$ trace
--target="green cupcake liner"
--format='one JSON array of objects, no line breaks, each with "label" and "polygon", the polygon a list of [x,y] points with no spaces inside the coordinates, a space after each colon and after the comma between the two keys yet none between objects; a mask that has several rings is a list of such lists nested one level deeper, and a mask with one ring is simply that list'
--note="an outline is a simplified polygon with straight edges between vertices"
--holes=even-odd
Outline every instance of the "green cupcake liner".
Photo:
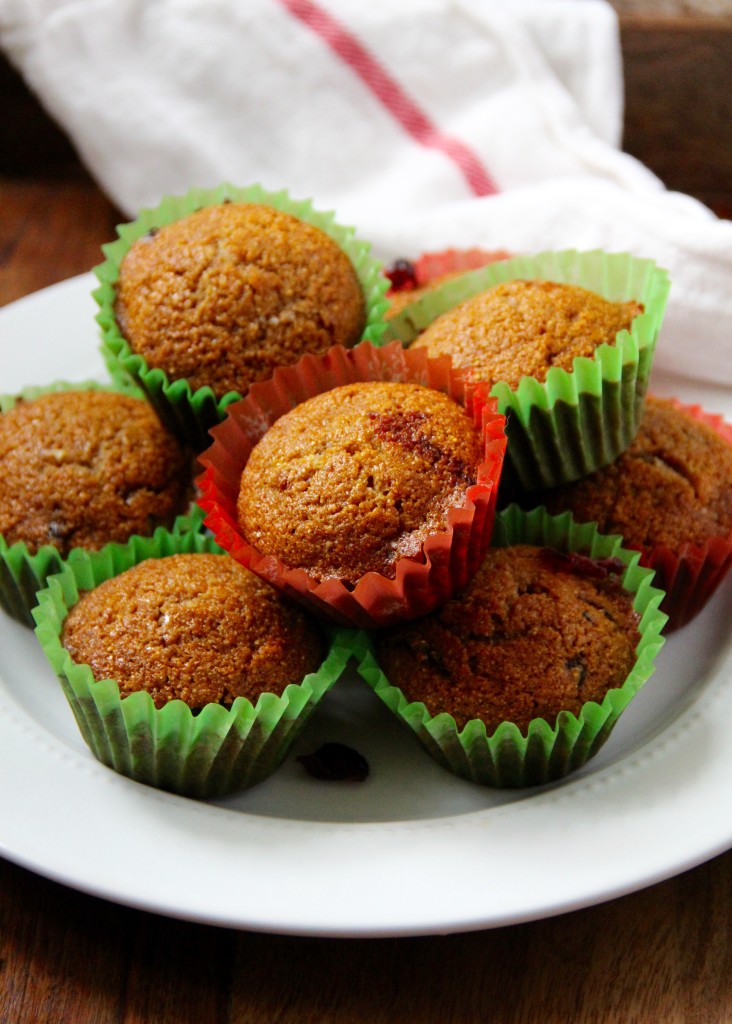
[{"label": "green cupcake liner", "polygon": [[84,740],[99,761],[135,781],[190,797],[203,798],[218,796],[254,785],[272,773],[285,757],[288,748],[316,706],[341,675],[352,654],[346,633],[332,635],[328,653],[317,671],[287,685],[282,694],[263,693],[254,705],[247,698],[237,697],[230,708],[210,703],[195,715],[185,703],[177,699],[157,710],[148,692],[137,692],[121,698],[118,684],[112,680],[95,681],[90,666],[74,662],[60,641],[64,619],[81,594],[149,557],[159,558],[178,553],[214,552],[228,558],[210,537],[193,533],[175,536],[161,529],[151,538],[135,538],[127,545],[110,545],[104,551],[80,554],[49,580],[34,611],[37,638],[59,679]]},{"label": "green cupcake liner", "polygon": [[630,331],[619,332],[613,345],[601,344],[592,358],[575,358],[571,373],[557,367],[550,369],[544,384],[525,376],[514,390],[504,382],[495,383],[490,393],[498,399],[499,411],[507,415],[508,448],[502,483],[503,494],[511,495],[557,486],[588,474],[617,458],[631,443],[639,428],[652,362],[670,288],[669,275],[652,260],[637,258],[627,253],[585,252],[566,250],[519,257],[485,266],[439,286],[389,320],[383,343],[396,337],[407,346],[438,316],[477,293],[507,280],[539,278],[582,286],[612,301],[635,300],[644,303],[644,312],[633,320]]},{"label": "green cupcake liner", "polygon": [[489,736],[484,721],[471,719],[460,732],[451,714],[442,713],[433,717],[422,702],[408,702],[401,690],[391,684],[379,666],[373,648],[364,655],[358,666],[359,673],[386,705],[410,728],[433,758],[455,774],[474,782],[501,788],[536,786],[557,780],[584,765],[603,746],[618,719],[654,670],[654,660],[664,642],[661,632],[668,617],[658,609],[665,593],[652,585],[653,572],[638,565],[639,553],[623,548],[621,536],[600,534],[593,523],[576,524],[569,513],[553,517],[542,507],[526,512],[512,505],[497,516],[492,545],[497,546],[525,543],[586,554],[593,558],[620,558],[625,566],[621,581],[624,589],[633,595],[633,606],[640,616],[639,631],[641,635],[633,668],[622,686],[608,691],[601,703],[587,702],[577,715],[567,711],[560,712],[553,726],[543,719],[531,720],[525,734],[512,722],[504,722]]},{"label": "green cupcake liner", "polygon": [[385,329],[384,313],[389,304],[385,297],[389,282],[383,274],[381,264],[369,255],[370,244],[355,237],[354,229],[336,224],[333,212],[316,211],[309,200],[295,200],[285,191],[267,192],[259,185],[240,187],[225,183],[214,189],[195,189],[182,196],[164,198],[158,207],[142,210],[135,221],[118,226],[118,239],[101,247],[107,259],[93,270],[101,284],[93,294],[100,308],[97,318],[102,330],[101,350],[110,373],[115,380],[133,380],[138,384],[169,428],[198,451],[209,445],[208,429],[224,418],[227,406],[244,396],[235,390],[218,399],[209,386],[193,390],[185,379],[171,380],[163,370],[150,368],[142,357],[134,352],[119,330],[114,310],[120,266],[131,245],[150,230],[176,221],[199,209],[227,201],[265,204],[291,214],[320,228],[340,246],[349,258],[362,285],[366,306],[366,324],[361,340],[379,341]]},{"label": "green cupcake liner", "polygon": [[[24,625],[33,628],[34,622],[32,611],[36,604],[36,593],[46,585],[48,577],[62,569],[66,560],[53,545],[45,545],[32,554],[24,542],[9,543],[0,532],[0,609]],[[0,394],[0,415],[10,410],[20,401],[30,401],[42,395],[72,390],[113,390],[140,398],[145,397],[131,381],[105,383],[92,380],[86,380],[81,382],[58,381],[42,386],[29,386],[14,394]],[[176,518],[171,528],[173,534],[202,531],[204,512],[192,501],[189,512]],[[67,557],[73,559],[81,549],[72,549]]]}]

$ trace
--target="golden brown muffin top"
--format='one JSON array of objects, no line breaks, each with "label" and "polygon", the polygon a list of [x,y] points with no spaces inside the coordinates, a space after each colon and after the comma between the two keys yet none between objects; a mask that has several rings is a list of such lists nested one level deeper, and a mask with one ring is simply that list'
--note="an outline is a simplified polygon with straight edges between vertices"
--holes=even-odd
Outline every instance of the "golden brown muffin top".
[{"label": "golden brown muffin top", "polygon": [[513,389],[525,375],[543,382],[553,365],[571,372],[576,356],[591,357],[601,343],[614,343],[620,330],[629,328],[633,318],[644,310],[637,302],[615,303],[579,286],[542,280],[513,280],[493,287],[472,297],[438,317],[412,342],[412,347],[425,347],[431,357],[449,354],[457,366],[471,367],[471,377],[493,383],[504,381]]},{"label": "golden brown muffin top", "polygon": [[463,505],[466,488],[475,482],[482,456],[480,435],[461,406],[440,392],[411,383],[389,382],[362,382],[342,386],[309,399],[276,421],[255,447],[242,474],[237,510],[239,525],[246,539],[261,552],[274,555],[289,567],[302,567],[319,579],[337,578],[352,585],[369,570],[393,578],[397,558],[420,555],[421,545],[428,535],[446,530],[448,509]]},{"label": "golden brown muffin top", "polygon": [[32,552],[49,543],[65,555],[74,546],[97,550],[109,541],[125,541],[133,534],[151,534],[158,525],[171,526],[175,517],[186,510],[191,492],[192,463],[177,441],[163,428],[150,406],[143,400],[109,391],[84,390],[50,393],[19,403],[0,416],[0,532],[9,544],[24,540]]},{"label": "golden brown muffin top", "polygon": [[320,354],[336,343],[350,347],[360,339],[366,318],[363,292],[352,264],[334,240],[316,226],[268,206],[244,203],[226,203],[201,209],[134,242],[120,268],[115,311],[122,335],[149,366],[163,369],[173,379],[186,378],[194,390],[208,384],[219,398],[231,390],[243,393],[252,382],[268,378],[277,366],[294,364],[305,352]]},{"label": "golden brown muffin top", "polygon": [[576,520],[597,521],[602,532],[622,533],[625,545],[640,549],[662,544],[676,551],[685,543],[703,544],[711,538],[727,534],[732,528],[732,447],[712,427],[663,399],[648,395],[638,435],[629,448],[613,463],[585,478],[537,497],[537,503],[546,503],[552,512],[571,509]]},{"label": "golden brown muffin top", "polygon": [[453,715],[460,730],[471,718],[483,719],[490,735],[502,721],[512,721],[524,732],[533,718],[544,718],[553,726],[558,712],[565,710],[577,714],[586,701],[602,701],[607,690],[623,685],[633,665],[640,637],[631,597],[611,574],[597,580],[581,573],[558,569],[555,556],[531,545],[492,548],[478,573],[462,594],[423,619],[374,634],[377,660],[389,681],[402,690],[409,701],[422,701],[432,716],[445,712]]},{"label": "golden brown muffin top", "polygon": [[274,590],[228,556],[202,553],[177,555],[144,561],[83,595],[66,617],[61,640],[76,662],[90,665],[96,680],[111,678],[118,682],[122,696],[140,690],[149,691],[157,708],[174,699],[181,699],[193,709],[212,702],[229,705],[240,695],[255,703],[261,692],[280,694],[289,683],[300,683],[305,675],[318,669],[323,655],[323,641],[317,628],[304,613],[283,603]]}]

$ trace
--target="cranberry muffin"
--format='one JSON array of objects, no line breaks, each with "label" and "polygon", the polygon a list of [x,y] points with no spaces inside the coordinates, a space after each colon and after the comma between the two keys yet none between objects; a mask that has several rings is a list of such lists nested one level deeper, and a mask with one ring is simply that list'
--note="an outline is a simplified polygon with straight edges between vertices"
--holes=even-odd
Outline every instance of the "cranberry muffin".
[{"label": "cranberry muffin", "polygon": [[64,557],[74,547],[97,549],[111,541],[123,542],[134,534],[150,534],[158,526],[171,527],[176,517],[186,511],[192,496],[192,459],[176,439],[162,426],[150,406],[141,399],[113,391],[99,389],[60,390],[19,401],[0,416],[0,533],[8,546],[22,542],[31,554],[50,544]]},{"label": "cranberry muffin", "polygon": [[480,784],[502,787],[529,787],[559,779],[585,765],[607,742],[617,722],[652,673],[667,617],[657,608],[664,594],[652,585],[653,571],[638,566],[639,554],[623,547],[619,537],[601,534],[592,524],[576,524],[568,514],[553,518],[541,507],[526,511],[514,505],[497,514],[491,549],[475,575],[450,601],[418,620],[394,625],[371,636],[371,649],[357,664],[360,676],[438,763],[459,776]]},{"label": "cranberry muffin", "polygon": [[243,536],[260,552],[278,557],[286,566],[303,568],[319,580],[338,579],[351,586],[370,571],[393,579],[397,560],[406,557],[418,558],[426,537],[447,530],[447,511],[460,505],[469,486],[476,482],[482,455],[480,434],[461,406],[444,393],[409,382],[369,381],[344,385],[306,400],[276,421],[254,448],[242,473],[236,514]]},{"label": "cranberry muffin", "polygon": [[623,685],[634,663],[640,636],[632,596],[623,590],[616,575],[586,558],[579,562],[552,550],[524,544],[491,549],[483,565],[464,591],[438,610],[417,621],[381,632],[374,640],[377,661],[392,685],[399,687],[408,702],[422,701],[432,716],[447,712],[461,730],[473,718],[483,721],[490,736],[502,722],[512,722],[524,733],[533,719],[542,718],[553,726],[561,710],[577,714],[587,701],[601,703],[608,690]]},{"label": "cranberry muffin", "polygon": [[585,478],[537,496],[537,503],[544,503],[552,513],[570,510],[576,520],[597,522],[602,531],[621,534],[625,545],[642,552],[642,564],[655,568],[659,586],[667,591],[663,609],[670,616],[669,629],[683,625],[701,609],[726,574],[732,559],[732,428],[716,417],[710,417],[697,407],[685,406],[675,400],[648,395],[637,439],[616,461]]},{"label": "cranberry muffin", "polygon": [[163,370],[171,380],[185,379],[193,390],[209,385],[218,399],[230,392],[244,393],[251,383],[269,377],[277,366],[294,364],[304,352],[322,353],[335,344],[351,346],[361,338],[366,319],[364,295],[354,267],[341,247],[316,225],[263,203],[225,202],[202,208],[152,231],[133,242],[120,265],[114,310],[122,336],[149,367]]}]

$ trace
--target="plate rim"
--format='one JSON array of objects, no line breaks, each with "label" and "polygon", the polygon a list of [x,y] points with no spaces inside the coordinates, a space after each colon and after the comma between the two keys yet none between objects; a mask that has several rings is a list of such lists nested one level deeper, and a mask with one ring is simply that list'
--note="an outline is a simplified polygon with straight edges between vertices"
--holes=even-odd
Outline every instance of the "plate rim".
[{"label": "plate rim", "polygon": [[[5,692],[0,668],[0,822],[16,814],[12,828],[0,824],[0,855],[20,866],[88,894],[142,910],[216,926],[319,937],[376,937],[441,934],[503,926],[555,915],[593,905],[641,889],[692,868],[732,847],[732,786],[728,795],[729,815],[719,815],[719,827],[706,830],[703,841],[684,845],[682,854],[636,862],[633,870],[594,885],[589,879],[574,897],[561,886],[553,896],[545,892],[541,903],[505,905],[453,906],[441,899],[432,911],[406,899],[409,874],[405,863],[383,865],[385,847],[393,855],[393,846],[418,831],[430,856],[439,860],[445,852],[438,838],[444,833],[471,843],[501,818],[504,832],[507,819],[533,814],[542,825],[555,802],[571,800],[575,808],[598,788],[606,797],[625,793],[640,760],[655,763],[654,780],[677,732],[696,731],[704,723],[722,745],[724,757],[715,770],[732,768],[732,742],[724,752],[724,735],[716,736],[711,705],[721,702],[732,712],[732,648],[719,658],[718,673],[709,683],[715,698],[702,707],[692,701],[667,727],[628,756],[586,777],[566,780],[530,796],[494,808],[404,822],[308,822],[308,830],[290,820],[243,814],[212,804],[201,804],[133,783],[101,765],[89,755],[54,746],[54,739]],[[198,819],[202,814],[216,819],[218,831],[231,832],[221,817],[254,820],[259,837],[301,832],[317,838],[310,851],[324,860],[322,871],[309,866],[315,879],[334,881],[327,857],[354,857],[354,845],[360,844],[387,874],[381,876],[381,901],[388,895],[395,902],[389,913],[375,913],[361,903],[362,916],[359,922],[335,914],[317,916],[307,903],[297,914],[279,909],[267,915],[265,903],[247,900],[253,891],[236,889],[223,894],[207,888],[202,899],[180,895],[175,876],[170,885],[113,881],[123,862],[117,853],[91,878],[87,864],[60,854],[59,844],[43,842],[42,832],[49,821],[65,827],[78,826],[83,804],[52,808],[47,804],[65,775],[72,779],[74,798],[105,799],[110,790],[128,811],[131,804],[135,828],[147,825],[142,850],[151,856],[162,839],[169,854],[178,838],[175,821]],[[94,308],[90,296],[95,278],[87,272],[30,294],[0,309],[0,328],[9,325],[9,334],[47,309],[71,307],[70,321]],[[84,836],[90,853],[110,856],[109,840],[124,843],[124,827],[114,828],[107,821],[97,836]],[[20,764],[34,785],[29,805],[19,808],[13,776]],[[292,899],[302,881],[303,865],[299,863],[289,879],[281,879],[277,900]],[[161,831],[159,820],[154,828],[144,815],[150,805],[173,810],[174,821]],[[659,807],[651,808],[644,822],[630,814],[636,835],[658,822]],[[687,792],[674,811],[667,795],[662,815],[664,822],[689,802]],[[217,850],[217,867],[231,866],[218,837],[208,851]],[[60,762],[65,767],[44,787],[43,773]],[[608,840],[606,821],[588,847]],[[501,900],[495,886],[484,891],[480,898]],[[719,386],[715,391],[732,403],[732,391]],[[280,869],[282,850],[268,851]],[[419,908],[409,920],[404,918],[404,906]],[[546,848],[545,854],[553,866],[557,850]],[[348,875],[363,865],[347,860]],[[44,828],[32,814],[45,811]],[[181,819],[180,802],[191,805]],[[22,737],[32,738],[30,746],[23,748]],[[215,902],[205,909],[206,894]],[[699,385],[714,394],[714,385]],[[64,823],[62,810],[70,812]]]}]

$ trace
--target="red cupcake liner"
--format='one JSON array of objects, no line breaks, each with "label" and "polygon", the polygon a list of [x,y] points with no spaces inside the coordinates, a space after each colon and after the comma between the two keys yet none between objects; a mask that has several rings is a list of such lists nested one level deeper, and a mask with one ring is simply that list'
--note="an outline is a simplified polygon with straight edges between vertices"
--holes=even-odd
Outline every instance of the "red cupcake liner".
[{"label": "red cupcake liner", "polygon": [[[713,537],[703,544],[686,543],[677,552],[664,545],[641,550],[640,564],[655,571],[655,585],[666,591],[666,596],[660,607],[669,617],[666,633],[679,628],[687,623],[702,610],[732,566],[732,529],[725,534]],[[706,412],[698,405],[687,405],[675,398],[669,398],[669,402],[699,422],[707,425],[732,446],[732,425],[718,415]]]},{"label": "red cupcake liner", "polygon": [[[423,615],[447,600],[470,580],[483,560],[490,541],[495,513],[497,490],[506,447],[505,420],[485,387],[468,387],[448,357],[431,359],[421,350],[405,351],[398,341],[379,348],[365,342],[349,350],[336,345],[320,358],[307,354],[295,366],[278,368],[270,380],[253,385],[245,398],[228,406],[226,419],[210,431],[214,443],[199,457],[205,469],[198,481],[201,493],[199,504],[206,513],[205,521],[219,544],[239,562],[313,612],[339,624],[361,628],[379,627]],[[447,530],[430,535],[423,543],[421,557],[399,559],[394,580],[369,571],[352,588],[337,580],[319,581],[303,569],[291,568],[273,556],[258,551],[239,532],[236,509],[241,473],[255,444],[279,417],[310,397],[343,385],[363,381],[400,381],[420,384],[443,392],[463,406],[483,435],[484,455],[475,484],[467,488],[462,504],[448,511]]]},{"label": "red cupcake liner", "polygon": [[506,250],[485,250],[475,247],[467,249],[450,248],[445,250],[424,253],[414,260],[405,259],[397,260],[389,267],[385,268],[385,273],[392,283],[386,297],[392,297],[396,294],[415,290],[438,281],[447,275],[463,273],[483,267],[490,263],[511,258],[512,254]]},{"label": "red cupcake liner", "polygon": [[484,250],[479,248],[459,249],[452,248],[438,252],[430,252],[422,254],[414,263],[416,278],[419,287],[450,273],[465,272],[483,267],[490,263],[511,258],[514,254],[506,250]]}]

